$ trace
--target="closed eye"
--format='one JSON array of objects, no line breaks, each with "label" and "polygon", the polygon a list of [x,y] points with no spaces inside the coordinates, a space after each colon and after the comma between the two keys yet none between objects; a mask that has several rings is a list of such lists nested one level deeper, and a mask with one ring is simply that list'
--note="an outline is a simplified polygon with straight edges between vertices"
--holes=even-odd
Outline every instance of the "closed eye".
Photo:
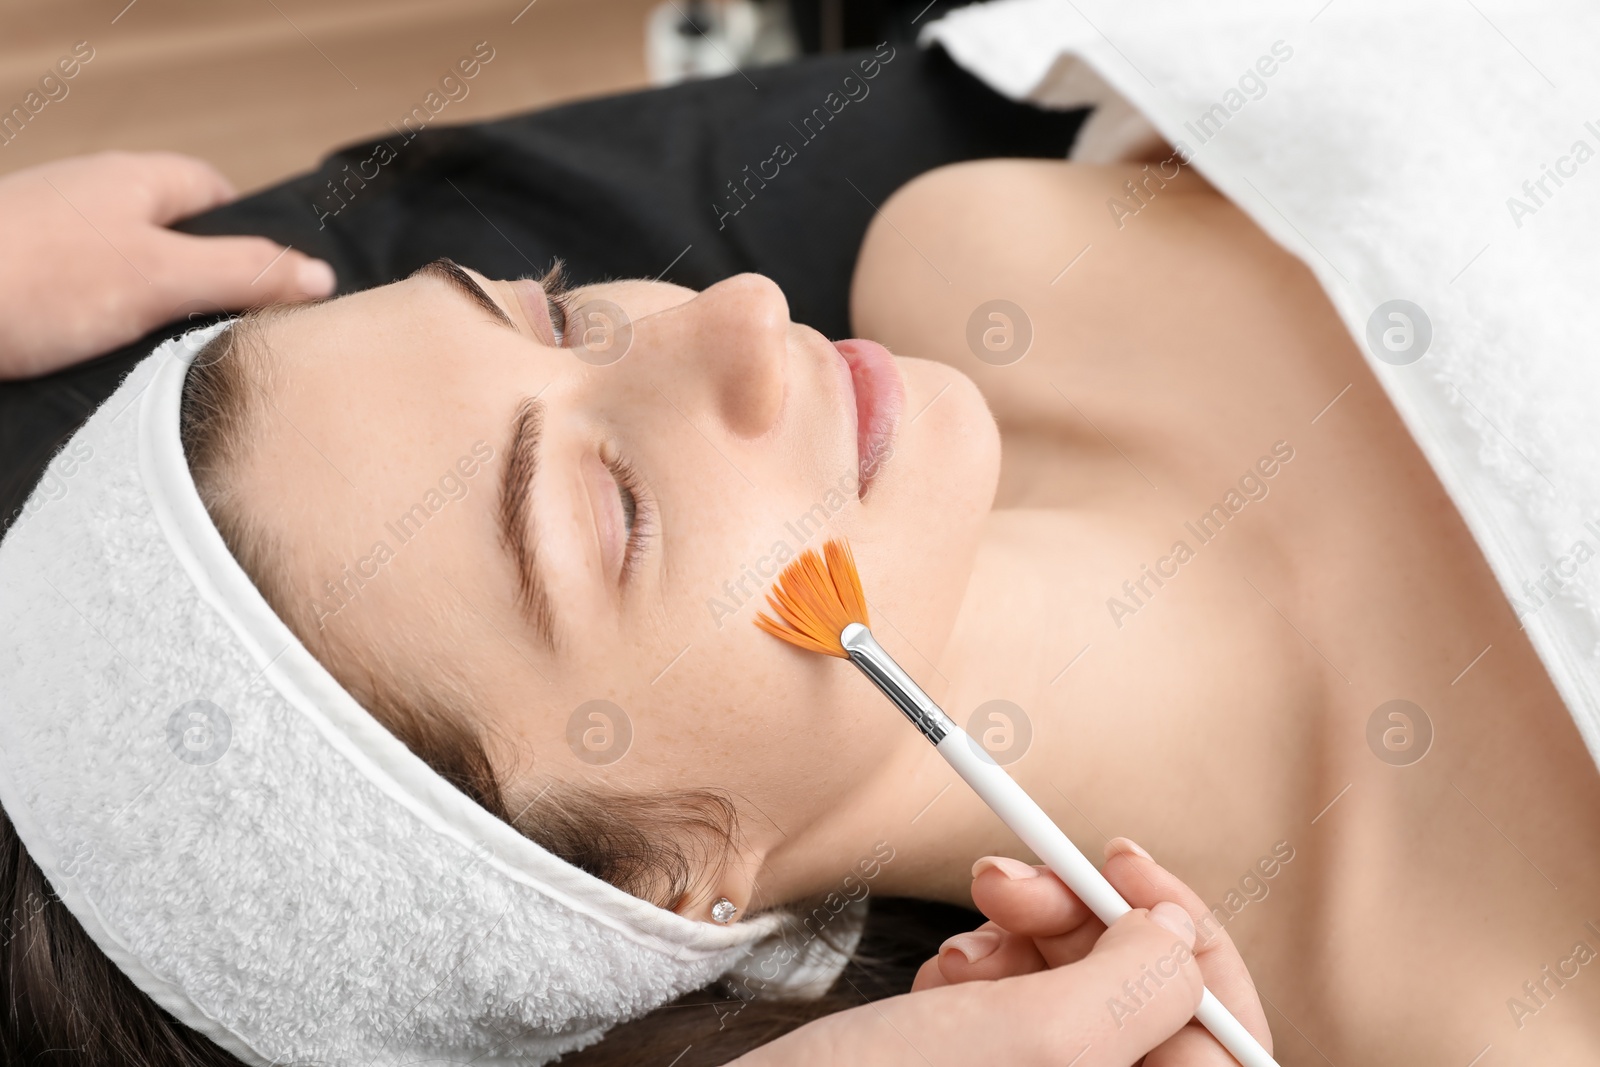
[{"label": "closed eye", "polygon": [[608,461],[606,465],[617,484],[627,538],[622,567],[622,578],[625,582],[637,572],[654,531],[654,513],[637,472],[627,461],[619,457]]},{"label": "closed eye", "polygon": [[564,264],[559,260],[537,281],[546,298],[556,344],[560,348],[566,345],[574,309],[573,290],[566,277]]},{"label": "closed eye", "polygon": [[573,309],[571,291],[564,287],[556,290],[545,289],[555,343],[559,347],[565,347],[568,329]]}]

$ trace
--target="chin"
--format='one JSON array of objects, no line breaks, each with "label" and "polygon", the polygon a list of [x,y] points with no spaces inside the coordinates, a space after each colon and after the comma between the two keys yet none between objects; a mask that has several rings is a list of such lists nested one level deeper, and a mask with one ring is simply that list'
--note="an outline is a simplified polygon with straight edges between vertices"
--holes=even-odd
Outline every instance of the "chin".
[{"label": "chin", "polygon": [[905,646],[892,639],[897,630],[914,650],[913,658],[937,660],[950,636],[997,487],[1000,463],[1000,435],[993,417],[978,387],[964,374],[942,363],[897,356],[906,387],[906,402],[892,456],[865,501],[863,530],[851,537],[871,606],[894,628],[877,636],[897,655]]}]

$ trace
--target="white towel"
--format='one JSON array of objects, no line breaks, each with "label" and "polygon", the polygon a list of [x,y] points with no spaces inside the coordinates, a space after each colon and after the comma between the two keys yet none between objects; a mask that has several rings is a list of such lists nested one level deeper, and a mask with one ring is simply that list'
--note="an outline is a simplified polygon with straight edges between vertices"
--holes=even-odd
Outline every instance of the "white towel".
[{"label": "white towel", "polygon": [[[924,31],[959,63],[1004,94],[1058,108],[1097,104],[1073,155],[1094,163],[1126,158],[1161,136],[1187,153],[1207,179],[1313,271],[1484,552],[1598,764],[1600,757],[1600,366],[1594,351],[1600,332],[1600,63],[1600,8],[1574,2],[1420,2],[1416,0],[1241,1],[1201,5],[1181,0],[1003,0],[959,10]],[[1406,322],[1388,316],[1396,299],[1419,306],[1432,328],[1425,352],[1416,315],[1406,353]]]}]

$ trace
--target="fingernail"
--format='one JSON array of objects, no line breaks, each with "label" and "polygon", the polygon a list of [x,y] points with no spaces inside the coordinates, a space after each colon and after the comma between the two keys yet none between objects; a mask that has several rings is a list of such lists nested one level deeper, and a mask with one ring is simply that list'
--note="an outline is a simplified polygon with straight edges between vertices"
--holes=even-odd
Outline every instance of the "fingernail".
[{"label": "fingernail", "polygon": [[1169,901],[1161,901],[1149,911],[1150,920],[1177,936],[1189,947],[1193,946],[1195,939],[1195,929],[1191,920],[1187,913],[1181,906]]},{"label": "fingernail", "polygon": [[991,930],[976,930],[951,937],[942,944],[939,951],[941,956],[947,952],[958,953],[969,963],[975,963],[993,954],[1000,945],[1000,934]]},{"label": "fingernail", "polygon": [[1131,839],[1124,837],[1117,837],[1108,842],[1106,850],[1108,858],[1118,852],[1128,852],[1154,862],[1152,856],[1143,848]]},{"label": "fingernail", "polygon": [[298,265],[296,271],[296,284],[298,289],[312,297],[321,297],[329,295],[335,290],[336,278],[334,270],[327,262],[316,259],[304,259]]},{"label": "fingernail", "polygon": [[1018,880],[1037,877],[1039,872],[1036,868],[1013,858],[1000,856],[984,856],[975,862],[971,872],[974,879],[983,872],[990,869],[1000,871],[1007,879]]}]

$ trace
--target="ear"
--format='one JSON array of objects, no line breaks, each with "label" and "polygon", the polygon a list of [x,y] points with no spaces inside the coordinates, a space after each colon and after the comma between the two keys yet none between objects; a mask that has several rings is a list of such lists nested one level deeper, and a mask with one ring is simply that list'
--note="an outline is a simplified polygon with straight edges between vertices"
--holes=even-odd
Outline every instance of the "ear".
[{"label": "ear", "polygon": [[680,896],[670,910],[687,918],[722,925],[734,924],[753,910],[770,906],[775,902],[758,899],[762,896],[756,880],[764,865],[764,857],[744,850],[729,854],[720,869],[707,872],[697,885]]}]

